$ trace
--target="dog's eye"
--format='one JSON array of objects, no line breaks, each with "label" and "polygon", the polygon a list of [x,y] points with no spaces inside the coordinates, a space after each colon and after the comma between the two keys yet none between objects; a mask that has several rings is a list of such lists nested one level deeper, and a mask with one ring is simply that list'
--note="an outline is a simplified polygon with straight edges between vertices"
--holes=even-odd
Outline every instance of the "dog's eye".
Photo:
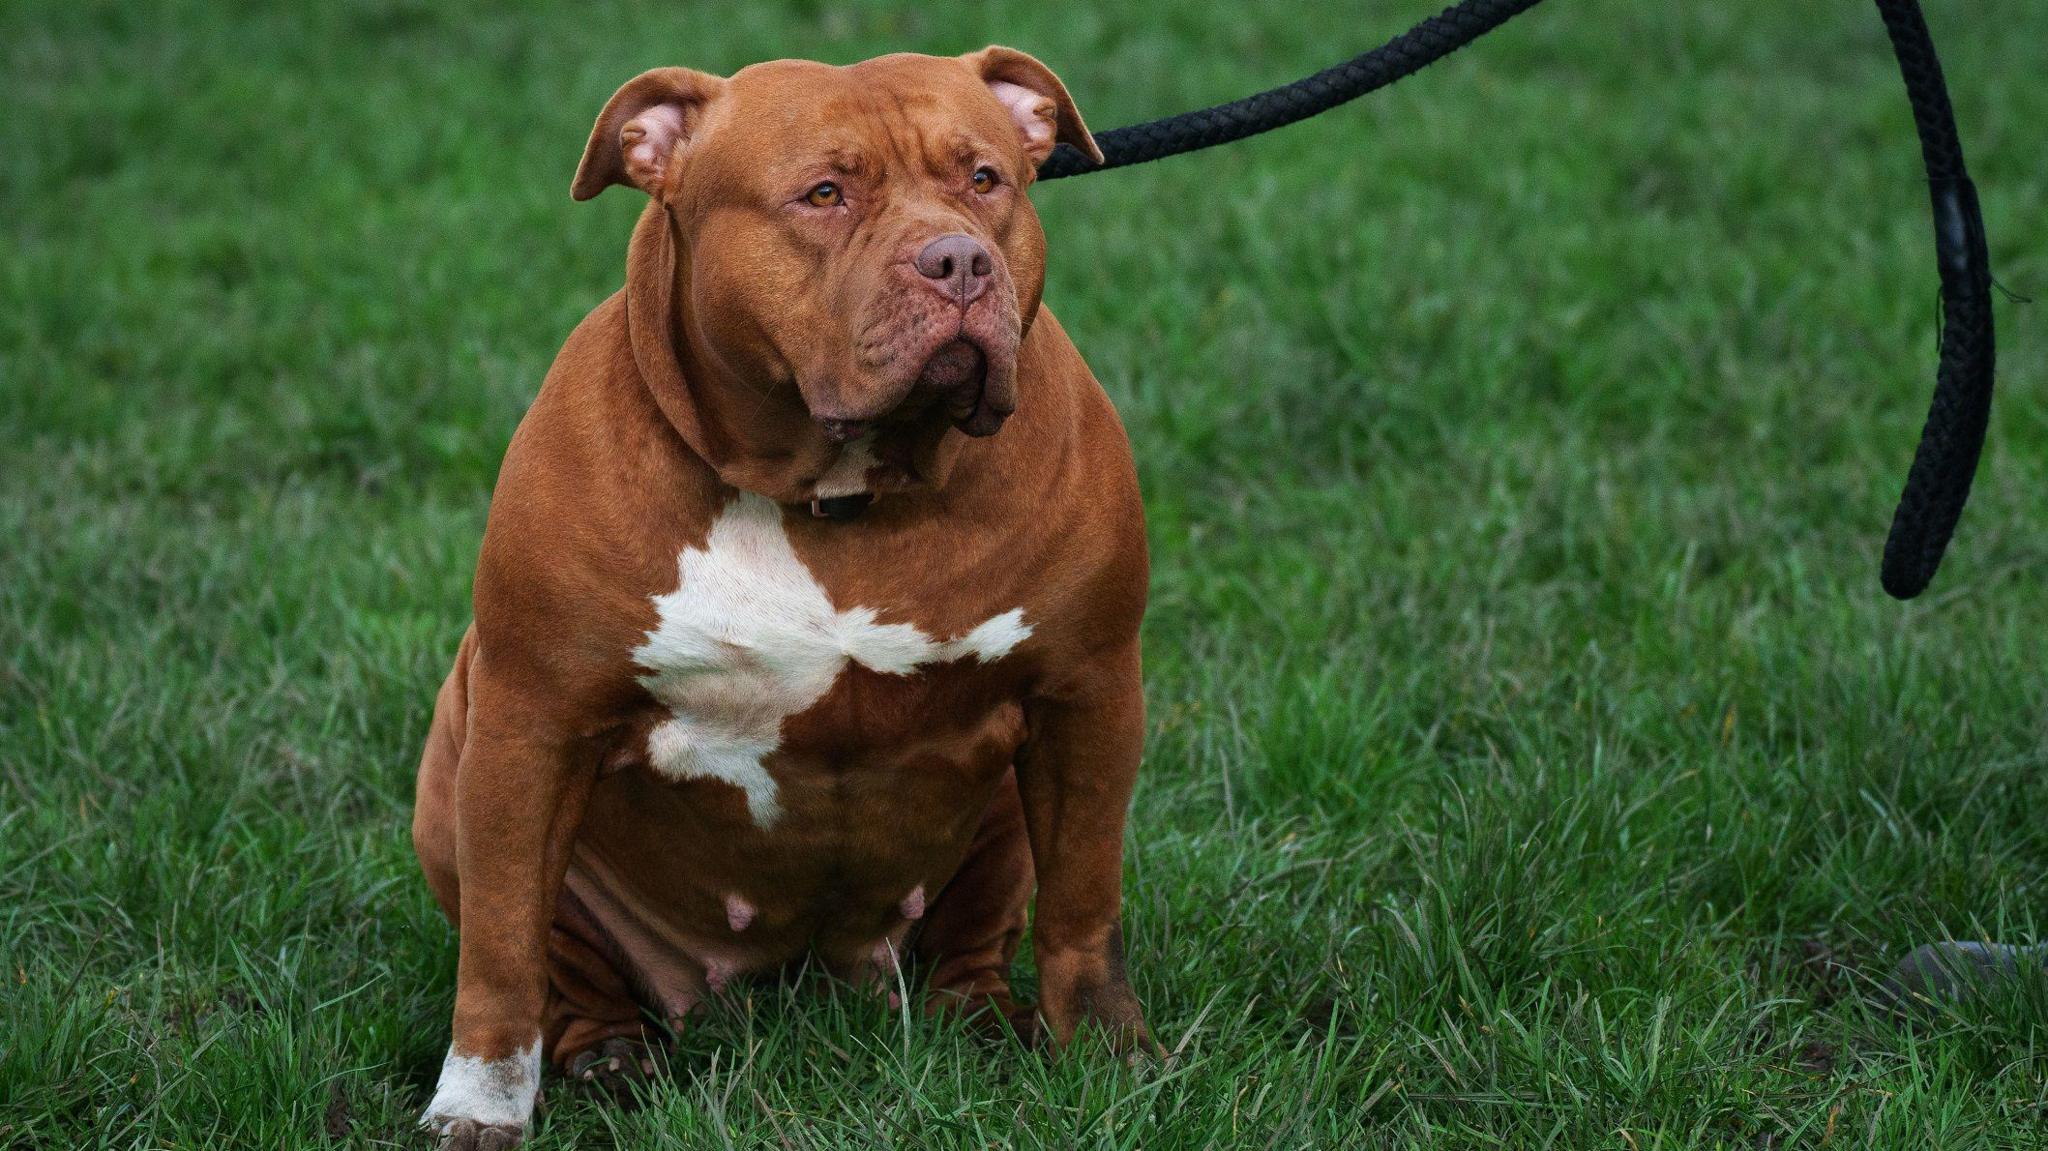
[{"label": "dog's eye", "polygon": [[977,193],[985,194],[993,190],[999,182],[998,176],[991,168],[984,166],[976,170],[972,176],[972,186]]},{"label": "dog's eye", "polygon": [[814,186],[806,195],[806,199],[811,205],[819,207],[834,207],[843,202],[843,196],[840,187],[831,181],[825,181]]}]

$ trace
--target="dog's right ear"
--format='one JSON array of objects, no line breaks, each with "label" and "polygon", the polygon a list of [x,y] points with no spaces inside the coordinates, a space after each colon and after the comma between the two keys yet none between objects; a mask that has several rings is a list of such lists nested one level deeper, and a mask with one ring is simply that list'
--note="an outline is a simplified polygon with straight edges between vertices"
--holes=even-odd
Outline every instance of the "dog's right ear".
[{"label": "dog's right ear", "polygon": [[706,106],[724,90],[725,79],[678,66],[650,70],[625,83],[610,99],[598,117],[572,185],[572,197],[579,201],[591,199],[613,184],[630,184],[658,199],[666,189],[675,156],[700,126]]}]

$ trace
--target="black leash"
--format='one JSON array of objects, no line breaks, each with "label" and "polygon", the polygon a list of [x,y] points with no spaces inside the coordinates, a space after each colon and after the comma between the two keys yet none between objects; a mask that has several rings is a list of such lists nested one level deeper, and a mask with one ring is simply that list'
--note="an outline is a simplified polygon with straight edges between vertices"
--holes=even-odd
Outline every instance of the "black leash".
[{"label": "black leash", "polygon": [[[1937,381],[1927,420],[1885,545],[1881,580],[1886,591],[1901,600],[1917,596],[1935,575],[1968,497],[1985,437],[1993,386],[1995,347],[1986,238],[1975,188],[1969,179],[1939,59],[1917,0],[1875,0],[1892,42],[1915,118],[1931,189],[1943,311]],[[1538,0],[1464,0],[1375,49],[1299,81],[1221,105],[1102,133],[1095,138],[1106,159],[1098,166],[1070,146],[1060,145],[1038,170],[1042,181],[1142,163],[1234,141],[1307,119],[1420,71],[1542,2]]]}]

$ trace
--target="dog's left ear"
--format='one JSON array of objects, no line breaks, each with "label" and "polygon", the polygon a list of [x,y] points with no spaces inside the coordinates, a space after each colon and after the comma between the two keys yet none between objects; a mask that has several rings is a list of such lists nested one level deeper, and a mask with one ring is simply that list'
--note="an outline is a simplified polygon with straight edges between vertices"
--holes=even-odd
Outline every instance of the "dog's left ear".
[{"label": "dog's left ear", "polygon": [[657,198],[665,192],[673,158],[698,130],[706,106],[724,90],[724,79],[682,67],[666,67],[644,72],[618,89],[598,117],[572,185],[572,197],[579,201],[590,199],[613,184],[630,184]]},{"label": "dog's left ear", "polygon": [[1069,144],[1098,164],[1104,159],[1064,84],[1048,67],[1027,53],[1000,46],[992,46],[962,57],[1010,113],[1025,141],[1025,148],[1034,165],[1042,164],[1058,142]]}]

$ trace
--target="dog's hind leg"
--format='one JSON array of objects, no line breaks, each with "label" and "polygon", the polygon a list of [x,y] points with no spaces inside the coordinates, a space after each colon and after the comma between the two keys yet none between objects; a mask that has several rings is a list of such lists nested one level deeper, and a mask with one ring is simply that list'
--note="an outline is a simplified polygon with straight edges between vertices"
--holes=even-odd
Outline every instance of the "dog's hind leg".
[{"label": "dog's hind leg", "polygon": [[960,867],[929,907],[911,944],[914,957],[928,969],[926,1009],[931,1012],[958,1011],[983,1030],[1001,1030],[1005,1024],[1028,1043],[1036,1043],[1041,1033],[1035,1007],[1015,1001],[1009,983],[1010,968],[1025,928],[1034,882],[1033,866],[1015,775],[1011,770],[1000,782]]},{"label": "dog's hind leg", "polygon": [[468,678],[476,640],[473,623],[461,640],[453,666],[438,693],[429,732],[416,778],[416,800],[412,828],[413,845],[431,892],[451,924],[459,923],[459,884],[456,857],[455,783],[468,723]]},{"label": "dog's hind leg", "polygon": [[630,981],[620,967],[614,944],[567,888],[559,899],[548,948],[549,996],[542,1029],[548,1059],[572,1081],[589,1084],[619,1097],[627,1094],[630,1083],[650,1077],[655,1070],[644,1011]]}]

